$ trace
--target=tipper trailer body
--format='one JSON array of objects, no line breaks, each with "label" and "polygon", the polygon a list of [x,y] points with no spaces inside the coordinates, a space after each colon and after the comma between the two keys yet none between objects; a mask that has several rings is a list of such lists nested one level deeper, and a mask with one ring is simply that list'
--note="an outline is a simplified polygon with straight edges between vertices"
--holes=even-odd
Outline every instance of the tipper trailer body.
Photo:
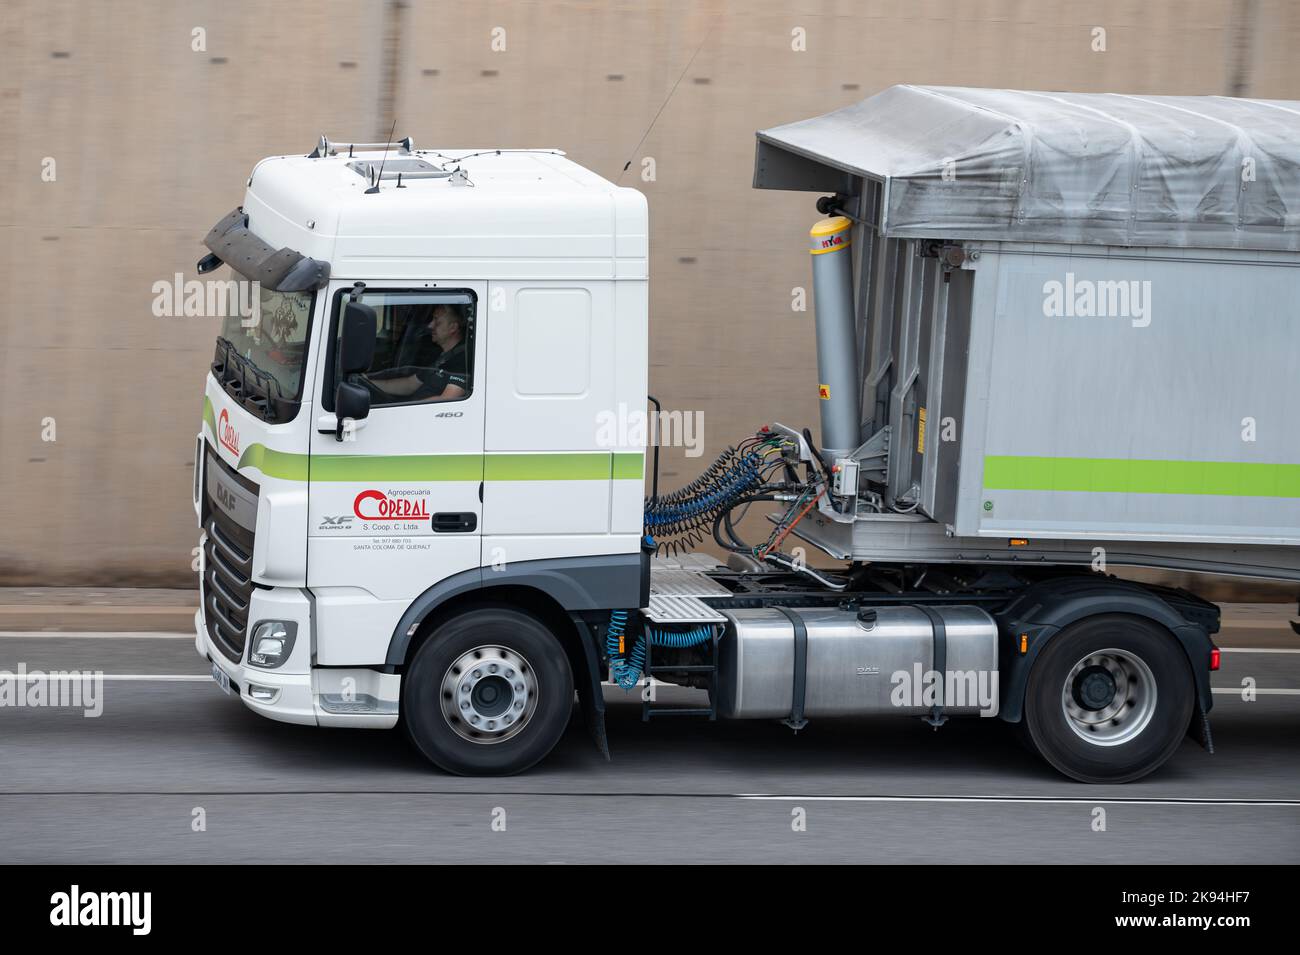
[{"label": "tipper trailer body", "polygon": [[[1208,748],[1216,607],[1187,592],[1116,579],[1107,569],[1126,565],[1300,579],[1300,425],[1295,420],[1300,329],[1288,314],[1300,296],[1300,106],[1276,102],[896,87],[843,111],[758,133],[755,186],[818,193],[819,220],[810,235],[821,422],[766,425],[726,451],[692,485],[662,494],[645,430],[618,424],[646,406],[649,324],[647,203],[550,150],[417,150],[413,144],[319,144],[310,156],[274,156],[255,167],[243,204],[210,231],[200,273],[226,265],[259,287],[260,315],[227,317],[207,382],[194,492],[205,557],[196,644],[219,680],[268,717],[310,724],[404,728],[438,766],[461,773],[517,773],[544,757],[563,732],[576,690],[589,727],[605,753],[603,682],[632,687],[650,677],[706,691],[707,701],[686,710],[644,702],[644,714],[781,720],[796,730],[819,718],[900,713],[941,725],[952,715],[1000,715],[1058,770],[1084,781],[1129,781],[1160,766],[1189,731]],[[775,505],[766,542],[743,541],[733,518],[750,504]],[[790,544],[799,539],[843,563],[812,568]],[[691,551],[708,536],[727,563]]]}]

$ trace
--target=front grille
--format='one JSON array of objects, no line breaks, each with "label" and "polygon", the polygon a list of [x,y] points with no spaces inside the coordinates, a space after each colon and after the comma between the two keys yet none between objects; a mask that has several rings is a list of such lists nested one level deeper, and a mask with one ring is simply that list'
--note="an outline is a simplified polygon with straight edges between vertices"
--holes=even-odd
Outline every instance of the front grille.
[{"label": "front grille", "polygon": [[[246,642],[252,593],[257,586],[252,579],[252,561],[254,550],[254,533],[234,521],[223,508],[214,505],[209,490],[205,488],[204,525],[205,530],[203,587],[204,599],[204,618],[208,634],[216,648],[232,662],[241,663]],[[210,452],[205,463],[207,468],[222,468],[228,478],[253,491],[253,486],[222,462]]]},{"label": "front grille", "polygon": [[252,579],[252,548],[241,546],[227,524],[211,516],[205,526],[207,537],[205,548],[205,617],[208,633],[219,650],[233,662],[241,662],[246,639],[249,607],[254,586]]}]

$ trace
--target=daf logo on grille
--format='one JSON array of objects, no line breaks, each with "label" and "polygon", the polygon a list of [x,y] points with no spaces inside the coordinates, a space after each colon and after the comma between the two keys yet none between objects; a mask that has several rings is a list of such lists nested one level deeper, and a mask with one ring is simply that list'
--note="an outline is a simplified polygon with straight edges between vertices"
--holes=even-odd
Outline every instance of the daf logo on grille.
[{"label": "daf logo on grille", "polygon": [[212,510],[220,512],[220,516],[251,532],[256,529],[258,506],[258,492],[246,489],[225,476],[222,468],[213,457],[209,457],[206,468],[208,497]]}]

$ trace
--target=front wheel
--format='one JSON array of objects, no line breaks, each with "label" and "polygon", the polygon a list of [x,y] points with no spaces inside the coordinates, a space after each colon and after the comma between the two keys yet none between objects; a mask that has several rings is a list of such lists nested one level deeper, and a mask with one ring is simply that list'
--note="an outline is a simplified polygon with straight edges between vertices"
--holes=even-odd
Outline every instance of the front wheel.
[{"label": "front wheel", "polygon": [[1089,618],[1067,627],[1051,639],[1031,668],[1026,693],[1023,729],[1037,752],[1061,773],[1080,781],[1120,783],[1136,780],[1155,770],[1174,754],[1189,726],[1194,700],[1193,678],[1187,657],[1175,638],[1164,629],[1141,618],[1112,614]]},{"label": "front wheel", "polygon": [[403,678],[402,705],[408,735],[423,755],[443,770],[462,775],[509,775],[527,770],[547,755],[561,738],[571,713],[574,688],[567,657],[555,636],[535,617],[513,610],[492,608],[470,611],[445,622],[419,647]]}]

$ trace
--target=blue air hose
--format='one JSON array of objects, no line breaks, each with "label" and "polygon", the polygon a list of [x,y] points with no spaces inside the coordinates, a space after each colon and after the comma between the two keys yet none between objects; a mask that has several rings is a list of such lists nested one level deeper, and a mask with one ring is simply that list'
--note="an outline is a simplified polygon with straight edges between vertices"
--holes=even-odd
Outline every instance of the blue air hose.
[{"label": "blue air hose", "polygon": [[612,611],[607,630],[607,653],[614,682],[622,689],[629,690],[639,683],[645,665],[647,636],[651,646],[670,648],[683,648],[695,646],[708,642],[713,636],[713,628],[708,625],[701,625],[686,631],[668,631],[645,627],[645,636],[638,636],[629,652],[620,651],[620,641],[624,640],[627,631],[628,611]]},{"label": "blue air hose", "polygon": [[671,648],[682,648],[694,646],[708,642],[713,636],[713,628],[709,625],[702,625],[683,632],[657,630],[647,627],[646,631],[652,646]]},{"label": "blue air hose", "polygon": [[610,621],[607,627],[607,652],[614,681],[621,688],[628,690],[635,686],[639,680],[644,666],[645,650],[643,642],[638,638],[626,658],[620,646],[625,637],[628,618],[628,611],[617,610],[611,612]]}]

